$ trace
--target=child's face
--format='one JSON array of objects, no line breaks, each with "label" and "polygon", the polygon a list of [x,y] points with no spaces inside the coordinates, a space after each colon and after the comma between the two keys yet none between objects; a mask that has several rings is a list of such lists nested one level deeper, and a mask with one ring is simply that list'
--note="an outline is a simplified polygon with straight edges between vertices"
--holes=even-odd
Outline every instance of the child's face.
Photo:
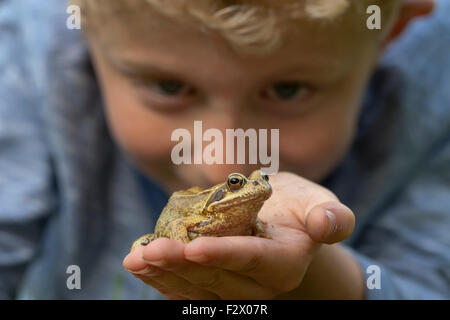
[{"label": "child's face", "polygon": [[206,186],[223,181],[230,172],[248,173],[256,166],[246,165],[172,165],[171,150],[178,143],[170,141],[174,129],[185,128],[193,133],[193,120],[203,120],[203,131],[209,128],[220,129],[225,138],[225,130],[234,128],[279,129],[280,170],[289,170],[316,181],[325,177],[341,160],[354,136],[361,96],[378,52],[375,42],[357,37],[349,26],[336,24],[321,28],[305,22],[298,22],[298,32],[289,36],[284,46],[269,55],[246,55],[237,53],[219,36],[202,32],[197,25],[174,22],[150,12],[136,12],[136,16],[128,20],[116,18],[108,22],[90,41],[93,59],[103,91],[109,124],[116,140],[146,173],[164,172],[164,179],[176,178],[185,186],[195,185]]}]

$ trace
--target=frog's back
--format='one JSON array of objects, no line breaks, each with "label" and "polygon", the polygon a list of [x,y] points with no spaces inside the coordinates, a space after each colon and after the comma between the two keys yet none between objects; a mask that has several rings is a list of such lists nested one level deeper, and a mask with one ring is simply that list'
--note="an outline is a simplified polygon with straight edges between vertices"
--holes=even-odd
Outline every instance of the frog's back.
[{"label": "frog's back", "polygon": [[206,200],[210,193],[208,190],[203,190],[198,187],[189,188],[191,189],[174,192],[169,199],[167,204],[164,208],[156,225],[155,232],[158,237],[167,236],[166,234],[167,226],[173,221],[181,218],[185,218],[191,215],[198,215],[202,213]]}]

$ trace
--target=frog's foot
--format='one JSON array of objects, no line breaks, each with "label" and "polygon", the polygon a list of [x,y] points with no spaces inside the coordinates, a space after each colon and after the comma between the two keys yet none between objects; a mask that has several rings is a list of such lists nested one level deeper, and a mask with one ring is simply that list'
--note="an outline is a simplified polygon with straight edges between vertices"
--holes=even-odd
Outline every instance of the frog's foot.
[{"label": "frog's foot", "polygon": [[201,236],[203,234],[192,232],[188,232],[188,236],[191,241]]},{"label": "frog's foot", "polygon": [[272,239],[272,237],[266,233],[266,226],[267,224],[259,219],[258,217],[254,226],[253,225],[252,235],[258,237],[270,239]]},{"label": "frog's foot", "polygon": [[157,238],[156,235],[152,234],[146,234],[138,239],[133,243],[130,251],[133,251],[136,247],[141,246],[145,246],[149,244],[149,243]]}]

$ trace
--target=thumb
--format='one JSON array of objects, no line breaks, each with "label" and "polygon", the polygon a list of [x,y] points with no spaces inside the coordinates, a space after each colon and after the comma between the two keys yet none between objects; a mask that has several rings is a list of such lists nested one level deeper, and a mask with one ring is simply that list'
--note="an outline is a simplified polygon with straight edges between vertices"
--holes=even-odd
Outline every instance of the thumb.
[{"label": "thumb", "polygon": [[352,211],[348,207],[336,201],[327,202],[321,203],[313,207],[306,215],[306,226],[307,232],[311,239],[320,243],[332,244],[343,240],[349,237],[353,231],[355,223],[355,217]]}]

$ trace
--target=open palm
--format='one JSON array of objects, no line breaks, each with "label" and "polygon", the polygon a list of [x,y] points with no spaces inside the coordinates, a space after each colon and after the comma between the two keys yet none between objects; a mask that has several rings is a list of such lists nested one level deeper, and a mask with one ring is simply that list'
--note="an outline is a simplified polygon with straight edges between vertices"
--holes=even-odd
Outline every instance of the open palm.
[{"label": "open palm", "polygon": [[169,299],[269,299],[298,287],[315,253],[322,243],[335,243],[348,237],[354,228],[354,214],[340,202],[332,192],[316,184],[291,173],[280,173],[269,178],[273,189],[273,195],[264,205],[259,214],[259,218],[265,223],[266,230],[272,239],[244,236],[222,237],[201,237],[188,244],[164,238],[157,239],[144,247],[138,247],[124,259],[124,267],[146,283],[154,287]]}]

